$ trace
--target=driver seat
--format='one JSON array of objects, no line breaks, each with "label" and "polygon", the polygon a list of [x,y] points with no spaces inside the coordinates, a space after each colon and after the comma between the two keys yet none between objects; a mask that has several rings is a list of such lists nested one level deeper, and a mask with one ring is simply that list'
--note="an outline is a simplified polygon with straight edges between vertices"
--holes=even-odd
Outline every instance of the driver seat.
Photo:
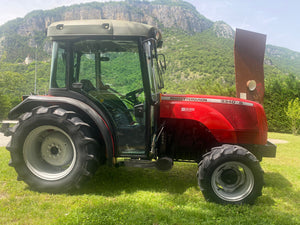
[{"label": "driver seat", "polygon": [[96,89],[93,85],[91,81],[87,79],[82,79],[80,82],[83,84],[82,89],[90,95],[97,99],[98,101],[99,102],[103,104],[108,111],[112,116],[118,127],[125,127],[129,126],[133,123],[133,119],[127,107],[119,97],[118,97],[114,94],[107,91],[101,91]]},{"label": "driver seat", "polygon": [[83,79],[79,82],[82,83],[82,88],[84,91],[89,92],[97,89],[93,86],[93,85],[91,81],[87,79]]}]

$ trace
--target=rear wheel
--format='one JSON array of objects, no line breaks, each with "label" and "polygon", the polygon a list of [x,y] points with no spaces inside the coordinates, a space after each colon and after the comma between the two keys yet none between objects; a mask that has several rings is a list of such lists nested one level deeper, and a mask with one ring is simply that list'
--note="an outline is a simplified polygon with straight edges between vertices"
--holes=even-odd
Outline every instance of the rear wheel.
[{"label": "rear wheel", "polygon": [[18,174],[18,178],[26,182],[34,190],[50,192],[64,192],[72,189],[78,187],[94,174],[98,166],[101,155],[101,147],[93,137],[93,132],[91,127],[85,123],[73,112],[67,111],[57,107],[39,107],[30,112],[25,114],[20,117],[19,122],[14,129],[10,146],[7,147],[11,154],[11,164],[15,169]]},{"label": "rear wheel", "polygon": [[263,186],[263,172],[259,164],[259,162],[254,155],[245,149],[239,146],[228,145],[225,145],[211,149],[213,150],[205,155],[199,165],[198,176],[198,182],[201,190],[205,198],[210,201],[227,204],[253,204],[257,197],[261,195],[261,191]]}]

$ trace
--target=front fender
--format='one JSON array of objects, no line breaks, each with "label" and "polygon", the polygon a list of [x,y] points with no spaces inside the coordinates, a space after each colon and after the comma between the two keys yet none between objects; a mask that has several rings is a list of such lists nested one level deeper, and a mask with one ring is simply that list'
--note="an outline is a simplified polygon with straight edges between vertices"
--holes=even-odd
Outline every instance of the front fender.
[{"label": "front fender", "polygon": [[96,125],[104,140],[106,148],[107,161],[109,165],[112,165],[114,155],[115,151],[115,147],[113,135],[113,129],[106,118],[104,114],[100,109],[95,107],[93,108],[87,104],[79,100],[71,98],[65,97],[43,96],[30,96],[22,102],[11,110],[8,115],[9,119],[16,119],[22,114],[30,111],[34,108],[39,106],[43,106],[48,107],[53,105],[57,105],[67,110],[74,111],[83,117],[82,119],[87,120],[91,120]]}]

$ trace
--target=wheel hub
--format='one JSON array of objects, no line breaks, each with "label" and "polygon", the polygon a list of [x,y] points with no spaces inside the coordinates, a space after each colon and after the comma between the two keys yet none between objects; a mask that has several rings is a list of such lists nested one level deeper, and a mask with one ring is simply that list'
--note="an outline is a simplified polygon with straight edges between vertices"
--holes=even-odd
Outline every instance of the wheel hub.
[{"label": "wheel hub", "polygon": [[235,170],[231,169],[228,169],[224,171],[221,175],[221,177],[220,177],[223,182],[229,185],[231,185],[235,184],[238,180],[238,175]]},{"label": "wheel hub", "polygon": [[50,151],[52,155],[57,155],[59,152],[59,148],[58,150],[57,146],[53,146],[55,147],[51,147]]},{"label": "wheel hub", "polygon": [[228,161],[230,162],[226,162],[215,169],[212,175],[211,181],[211,185],[213,189],[217,196],[224,200],[233,202],[238,201],[244,198],[250,194],[253,188],[254,184],[254,179],[253,175],[251,171],[245,164],[238,162],[232,161]]},{"label": "wheel hub", "polygon": [[72,150],[68,144],[68,140],[66,136],[61,134],[60,132],[55,132],[50,134],[46,137],[42,143],[41,148],[41,155],[43,160],[44,160],[51,165],[58,166],[63,166],[69,163],[72,158],[73,155]]},{"label": "wheel hub", "polygon": [[42,179],[49,180],[58,180],[68,175],[72,170],[75,164],[76,160],[76,150],[73,142],[71,138],[68,134],[58,127],[45,125],[36,128],[30,132],[26,138],[23,146],[23,150],[24,160],[28,168],[33,174]]}]

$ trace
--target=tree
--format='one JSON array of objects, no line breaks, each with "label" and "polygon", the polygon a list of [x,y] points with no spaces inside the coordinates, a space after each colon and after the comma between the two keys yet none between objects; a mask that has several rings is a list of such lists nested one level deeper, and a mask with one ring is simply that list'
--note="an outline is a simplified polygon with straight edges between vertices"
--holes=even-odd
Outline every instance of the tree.
[{"label": "tree", "polygon": [[270,131],[281,132],[287,132],[287,133],[291,131],[290,126],[291,128],[291,121],[287,115],[286,110],[288,106],[290,101],[300,97],[300,80],[296,78],[293,74],[287,76],[281,75],[270,76],[266,79],[265,86],[264,108],[268,119],[268,126]]},{"label": "tree", "polygon": [[7,114],[11,108],[11,103],[9,97],[7,95],[3,95],[0,91],[0,120],[7,118]]},{"label": "tree", "polygon": [[292,131],[293,134],[296,135],[300,129],[300,103],[299,98],[296,98],[296,99],[289,101],[288,106],[286,112],[286,114],[290,120]]}]

